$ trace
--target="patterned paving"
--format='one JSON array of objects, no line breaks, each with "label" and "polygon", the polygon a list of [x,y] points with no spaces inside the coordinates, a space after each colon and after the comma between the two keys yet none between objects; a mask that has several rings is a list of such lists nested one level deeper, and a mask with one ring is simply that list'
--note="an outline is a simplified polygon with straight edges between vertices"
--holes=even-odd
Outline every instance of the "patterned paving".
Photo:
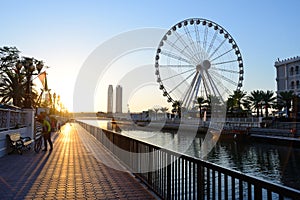
[{"label": "patterned paving", "polygon": [[[155,199],[156,197],[143,186],[132,175],[125,171],[121,171],[108,167],[101,162],[101,158],[95,158],[91,149],[94,146],[87,148],[82,142],[81,138],[86,136],[83,129],[76,129],[74,124],[67,124],[62,128],[62,133],[58,133],[53,136],[54,142],[54,150],[45,152],[36,153],[32,151],[23,153],[23,155],[6,155],[0,159],[0,199]],[[97,149],[103,157],[103,159],[109,159],[114,165],[120,164],[115,160],[103,149]],[[86,138],[85,142],[89,142]]]}]

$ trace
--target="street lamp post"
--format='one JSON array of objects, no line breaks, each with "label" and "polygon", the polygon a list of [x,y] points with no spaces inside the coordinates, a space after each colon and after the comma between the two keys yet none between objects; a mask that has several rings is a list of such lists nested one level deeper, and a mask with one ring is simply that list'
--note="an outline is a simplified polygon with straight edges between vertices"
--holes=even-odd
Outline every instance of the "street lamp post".
[{"label": "street lamp post", "polygon": [[[36,59],[32,58],[24,57],[24,60],[21,62],[17,63],[16,67],[20,72],[23,67],[25,73],[26,81],[26,86],[24,108],[32,108],[32,98],[31,91],[32,81],[31,79],[33,75],[39,75],[44,65],[42,61],[34,60]],[[36,69],[37,73],[33,73]]]}]

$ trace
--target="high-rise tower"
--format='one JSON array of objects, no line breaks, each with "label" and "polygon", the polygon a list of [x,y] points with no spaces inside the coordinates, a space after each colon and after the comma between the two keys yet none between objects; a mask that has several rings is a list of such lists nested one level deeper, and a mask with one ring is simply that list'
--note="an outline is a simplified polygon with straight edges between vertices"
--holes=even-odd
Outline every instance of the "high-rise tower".
[{"label": "high-rise tower", "polygon": [[108,89],[108,93],[107,108],[107,113],[112,113],[113,111],[113,86],[111,85],[109,85]]},{"label": "high-rise tower", "polygon": [[122,113],[122,87],[119,85],[117,85],[116,90],[116,113]]}]

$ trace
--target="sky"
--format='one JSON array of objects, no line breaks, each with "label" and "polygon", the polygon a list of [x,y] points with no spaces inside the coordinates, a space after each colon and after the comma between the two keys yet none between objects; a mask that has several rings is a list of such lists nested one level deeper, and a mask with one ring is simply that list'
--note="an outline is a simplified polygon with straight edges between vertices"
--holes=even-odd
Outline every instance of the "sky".
[{"label": "sky", "polygon": [[[140,1],[133,0],[129,1],[117,0],[113,1],[89,0],[82,1],[34,0],[13,0],[7,1],[1,0],[0,46],[15,46],[22,52],[21,56],[29,56],[43,61],[48,67],[48,84],[52,91],[60,95],[62,101],[69,111],[106,111],[107,90],[108,84],[117,85],[126,74],[116,75],[122,71],[135,71],[129,67],[135,65],[150,65],[154,57],[150,59],[146,56],[142,63],[134,61],[137,57],[142,59],[145,53],[135,52],[134,55],[120,56],[110,64],[116,70],[109,73],[110,68],[95,81],[96,85],[89,85],[89,76],[85,76],[86,82],[79,85],[82,70],[96,51],[105,46],[106,42],[119,35],[131,31],[150,28],[161,29],[169,29],[178,22],[188,18],[204,18],[215,22],[225,28],[233,37],[240,48],[244,63],[244,81],[242,90],[248,93],[256,89],[276,91],[275,71],[274,62],[279,58],[280,60],[300,55],[300,41],[299,10],[300,2],[295,0],[279,1],[234,1],[230,0],[224,1],[189,1],[164,0]],[[156,85],[150,81],[139,87],[126,92],[126,88],[122,88],[124,93],[128,93],[123,104],[123,111],[141,111],[157,105],[166,106],[166,101],[158,90]],[[74,94],[77,88],[95,88],[92,95]],[[144,34],[137,40],[142,40],[151,36]],[[147,54],[152,55],[155,49],[149,49]],[[150,78],[154,75],[146,70]],[[107,44],[106,49],[114,51]],[[88,72],[93,75],[93,69]]]}]

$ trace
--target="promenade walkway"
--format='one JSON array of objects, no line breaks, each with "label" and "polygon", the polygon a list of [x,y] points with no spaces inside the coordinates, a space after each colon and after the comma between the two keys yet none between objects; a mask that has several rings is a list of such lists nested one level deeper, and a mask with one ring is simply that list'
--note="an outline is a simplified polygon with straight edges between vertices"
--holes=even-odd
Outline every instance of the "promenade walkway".
[{"label": "promenade walkway", "polygon": [[125,171],[121,171],[113,169],[103,164],[101,159],[106,159],[104,163],[109,163],[113,165],[120,165],[120,163],[109,154],[102,146],[97,145],[97,151],[98,158],[94,157],[91,151],[93,146],[86,147],[81,138],[85,138],[84,143],[94,140],[81,128],[76,129],[77,124],[68,124],[62,127],[62,132],[53,134],[54,147],[53,151],[41,152],[37,154],[32,150],[21,155],[15,154],[3,156],[0,160],[0,199],[156,199],[157,197],[143,186],[140,182],[129,173]]}]

